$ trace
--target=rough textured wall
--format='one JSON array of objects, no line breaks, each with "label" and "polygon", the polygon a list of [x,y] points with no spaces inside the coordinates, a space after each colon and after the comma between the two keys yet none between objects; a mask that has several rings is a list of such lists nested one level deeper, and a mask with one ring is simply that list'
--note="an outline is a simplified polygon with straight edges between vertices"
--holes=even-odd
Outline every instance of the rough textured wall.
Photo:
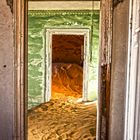
[{"label": "rough textured wall", "polygon": [[111,93],[110,112],[110,119],[109,138],[111,140],[123,140],[124,130],[124,126],[125,100],[126,75],[127,57],[128,37],[128,12],[129,14],[128,7],[128,1],[130,0],[124,0],[124,1],[120,3],[114,8],[113,19],[113,39],[112,62],[112,69],[111,74],[112,72],[111,81]]},{"label": "rough textured wall", "polygon": [[1,0],[0,3],[0,139],[3,140],[11,140],[13,136],[13,125],[14,127],[13,119],[14,101],[14,78],[13,80],[14,74],[14,64],[13,66],[14,58],[14,53],[13,48],[14,50],[13,43],[13,22],[11,10],[9,6],[7,5],[7,1],[5,0]]},{"label": "rough textured wall", "polygon": [[[29,11],[29,17],[28,15],[29,23],[28,48],[29,52],[28,53],[29,57],[28,70],[29,74],[28,78],[29,84],[28,94],[29,108],[33,106],[37,105],[43,102],[44,101],[43,97],[44,97],[44,67],[44,58],[45,44],[44,44],[47,39],[45,37],[45,29],[48,28],[72,28],[70,27],[76,28],[85,27],[90,29],[91,31],[92,22],[91,18],[93,13],[89,10],[85,11],[52,11],[43,10],[41,11],[37,10],[35,11]],[[92,94],[89,98],[94,98],[96,97],[97,87],[97,83],[98,53],[98,44],[99,34],[98,36],[99,30],[99,11],[95,11],[97,12],[94,12],[93,25],[93,33],[94,37],[92,41],[93,41],[94,45],[92,47],[92,53],[93,55],[92,60],[90,64],[89,73],[90,73],[89,80],[91,81],[89,86],[92,88],[88,91]]]}]

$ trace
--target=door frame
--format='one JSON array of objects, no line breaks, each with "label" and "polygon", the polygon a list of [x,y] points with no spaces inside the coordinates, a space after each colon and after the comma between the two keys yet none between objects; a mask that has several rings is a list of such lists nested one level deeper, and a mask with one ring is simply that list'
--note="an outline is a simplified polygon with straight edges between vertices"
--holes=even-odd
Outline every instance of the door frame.
[{"label": "door frame", "polygon": [[51,95],[52,77],[52,35],[61,35],[59,34],[68,35],[83,35],[84,37],[83,56],[81,56],[83,60],[83,82],[82,97],[82,101],[88,101],[88,81],[89,65],[90,55],[89,57],[90,51],[89,53],[90,47],[90,29],[81,27],[82,28],[72,28],[74,27],[66,28],[56,28],[50,27],[52,28],[46,28],[46,34],[45,38],[46,42],[45,49],[46,52],[44,53],[46,54],[45,57],[45,80],[45,102],[50,100],[51,99]]},{"label": "door frame", "polygon": [[[15,39],[14,37],[15,43],[15,73],[14,71],[15,79],[15,106],[14,110],[15,118],[14,123],[15,121],[14,132],[14,139],[17,140],[23,140],[27,139],[27,100],[28,102],[27,96],[28,82],[27,84],[28,74],[28,70],[27,72],[28,66],[28,33],[28,23],[27,25],[28,17],[28,1],[26,0],[13,0],[13,13],[15,26],[14,34],[15,32]],[[108,139],[109,115],[110,93],[110,84],[111,78],[110,80],[111,72],[111,62],[112,34],[112,21],[113,7],[112,5],[113,1],[111,0],[102,0],[101,3],[100,34],[100,51],[99,72],[99,90],[97,116],[98,116],[97,123],[97,140],[104,140]]]},{"label": "door frame", "polygon": [[128,49],[128,54],[127,69],[126,94],[125,113],[125,125],[124,136],[124,140],[138,140],[140,136],[139,131],[140,127],[139,126],[140,119],[139,121],[140,115],[140,94],[139,96],[140,90],[140,4],[139,0],[130,0],[129,9],[129,30]]},{"label": "door frame", "polygon": [[27,31],[28,23],[28,1],[26,0],[13,0],[13,9],[14,29],[14,65],[14,82],[15,86],[14,109],[14,123],[15,125],[13,127],[13,140],[26,140],[27,138],[27,123],[28,125],[27,118],[27,113],[28,103],[27,105],[28,100],[27,96],[28,90],[28,53],[28,29]]}]

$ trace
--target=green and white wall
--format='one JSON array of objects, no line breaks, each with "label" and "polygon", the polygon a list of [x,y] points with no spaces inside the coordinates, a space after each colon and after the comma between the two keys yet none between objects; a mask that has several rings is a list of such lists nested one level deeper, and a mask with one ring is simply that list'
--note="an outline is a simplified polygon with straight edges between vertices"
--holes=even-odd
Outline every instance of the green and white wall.
[{"label": "green and white wall", "polygon": [[[89,94],[88,98],[89,100],[93,100],[97,99],[98,71],[99,46],[98,41],[99,43],[99,11],[84,10],[84,11],[80,10],[74,11],[66,10],[68,11],[63,10],[59,11],[49,10],[29,10],[28,15],[28,107],[30,108],[44,102],[44,91],[45,81],[44,77],[45,67],[44,63],[45,55],[45,32],[46,28],[54,28],[52,27],[58,28],[56,27],[63,28],[68,28],[72,27],[77,28],[81,27],[84,28],[89,28],[91,32],[90,33],[91,40],[90,45],[92,53],[88,54],[90,55],[92,54],[91,60],[89,66]],[[93,28],[93,33],[92,31]]]}]

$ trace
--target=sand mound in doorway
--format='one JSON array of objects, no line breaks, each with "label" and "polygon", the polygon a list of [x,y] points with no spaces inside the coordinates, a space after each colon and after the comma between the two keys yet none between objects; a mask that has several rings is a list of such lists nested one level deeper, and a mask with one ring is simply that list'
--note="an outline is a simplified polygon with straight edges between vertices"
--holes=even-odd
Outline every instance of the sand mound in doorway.
[{"label": "sand mound in doorway", "polygon": [[96,130],[96,102],[88,103],[89,104],[82,103],[78,103],[74,102],[70,99],[66,98],[60,99],[52,99],[51,101],[41,104],[38,106],[33,108],[28,111],[28,140],[95,140]]},{"label": "sand mound in doorway", "polygon": [[76,64],[59,63],[53,63],[52,66],[52,98],[59,98],[65,96],[69,96],[78,98],[82,97],[83,74],[83,68],[80,66]]}]

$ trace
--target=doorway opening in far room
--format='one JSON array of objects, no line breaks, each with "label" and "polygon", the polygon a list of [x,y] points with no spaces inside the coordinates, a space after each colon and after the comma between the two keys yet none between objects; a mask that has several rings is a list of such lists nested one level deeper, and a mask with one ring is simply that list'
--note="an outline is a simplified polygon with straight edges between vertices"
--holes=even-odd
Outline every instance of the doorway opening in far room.
[{"label": "doorway opening in far room", "polygon": [[52,90],[51,97],[52,99],[56,99],[68,97],[77,99],[82,98],[83,88],[83,58],[84,36],[82,35],[75,35],[56,34],[52,35]]}]

